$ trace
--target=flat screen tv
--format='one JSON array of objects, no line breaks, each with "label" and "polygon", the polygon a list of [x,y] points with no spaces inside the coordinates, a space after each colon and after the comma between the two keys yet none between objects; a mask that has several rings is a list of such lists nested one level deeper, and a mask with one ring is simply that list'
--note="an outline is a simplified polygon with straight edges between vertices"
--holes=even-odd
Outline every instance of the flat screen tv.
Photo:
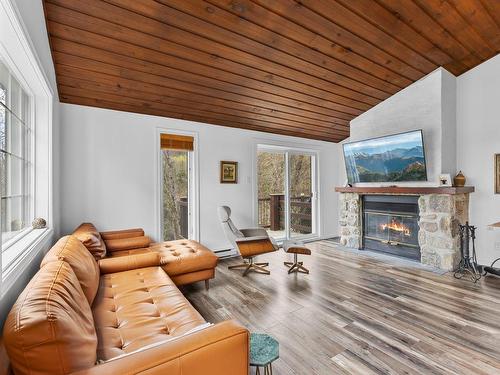
[{"label": "flat screen tv", "polygon": [[408,132],[354,142],[344,144],[343,147],[348,180],[349,184],[360,182],[389,182],[412,181],[427,181],[426,165],[422,131],[418,130]]}]

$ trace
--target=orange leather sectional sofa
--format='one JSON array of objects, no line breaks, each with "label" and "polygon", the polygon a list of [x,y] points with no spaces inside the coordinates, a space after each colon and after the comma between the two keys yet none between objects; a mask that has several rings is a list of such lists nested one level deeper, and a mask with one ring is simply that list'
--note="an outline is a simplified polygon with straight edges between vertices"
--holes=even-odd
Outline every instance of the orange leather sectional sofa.
[{"label": "orange leather sectional sofa", "polygon": [[[248,374],[248,358],[249,332],[233,320],[212,325],[207,323],[182,294],[176,285],[192,281],[207,280],[213,276],[214,269],[207,268],[211,264],[201,248],[190,242],[170,244],[177,249],[172,251],[164,244],[155,244],[150,248],[142,230],[125,231],[103,233],[102,238],[91,224],[84,224],[75,231],[74,235],[61,238],[44,257],[40,269],[26,287],[14,305],[5,322],[3,340],[14,374],[161,374],[165,375],[214,374]],[[192,266],[194,259],[201,259],[199,267]],[[178,247],[182,247],[182,257]]]}]

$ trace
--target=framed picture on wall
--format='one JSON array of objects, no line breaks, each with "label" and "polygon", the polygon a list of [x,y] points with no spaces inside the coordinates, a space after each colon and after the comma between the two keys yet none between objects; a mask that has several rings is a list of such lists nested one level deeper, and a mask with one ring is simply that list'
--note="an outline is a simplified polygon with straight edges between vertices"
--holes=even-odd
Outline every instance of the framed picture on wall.
[{"label": "framed picture on wall", "polygon": [[495,164],[494,168],[495,174],[495,194],[500,194],[500,154],[495,154]]},{"label": "framed picture on wall", "polygon": [[237,175],[238,163],[233,161],[221,161],[220,164],[220,183],[237,183]]}]

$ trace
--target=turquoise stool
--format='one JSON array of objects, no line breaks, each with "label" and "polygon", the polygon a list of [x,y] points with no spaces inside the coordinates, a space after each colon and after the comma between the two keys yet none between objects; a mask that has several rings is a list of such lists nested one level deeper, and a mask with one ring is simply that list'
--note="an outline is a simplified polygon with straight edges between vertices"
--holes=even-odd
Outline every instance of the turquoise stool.
[{"label": "turquoise stool", "polygon": [[266,334],[251,333],[250,340],[250,366],[255,366],[256,370],[255,374],[260,375],[260,367],[264,367],[264,375],[272,375],[272,362],[279,358],[279,344],[277,340]]}]

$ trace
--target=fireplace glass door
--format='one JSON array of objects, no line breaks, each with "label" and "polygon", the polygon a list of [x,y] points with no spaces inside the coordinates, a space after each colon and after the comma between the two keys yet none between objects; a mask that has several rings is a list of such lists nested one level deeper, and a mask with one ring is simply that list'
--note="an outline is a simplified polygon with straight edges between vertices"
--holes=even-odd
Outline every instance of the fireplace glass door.
[{"label": "fireplace glass door", "polygon": [[418,247],[418,228],[417,219],[415,216],[407,215],[399,215],[371,212],[365,212],[365,237],[368,239],[377,240],[383,243],[396,246],[401,245]]},{"label": "fireplace glass door", "polygon": [[417,260],[420,260],[420,249],[418,241],[418,233],[419,229],[418,224],[419,213],[418,202],[418,196],[386,195],[364,195],[362,204],[363,216],[363,249],[379,251]]}]

